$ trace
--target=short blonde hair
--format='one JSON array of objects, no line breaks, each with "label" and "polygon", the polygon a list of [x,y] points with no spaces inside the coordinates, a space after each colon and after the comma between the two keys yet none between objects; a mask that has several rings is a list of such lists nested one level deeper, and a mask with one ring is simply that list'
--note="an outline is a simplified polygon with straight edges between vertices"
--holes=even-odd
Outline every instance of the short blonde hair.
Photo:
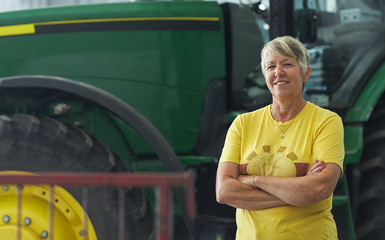
[{"label": "short blonde hair", "polygon": [[292,58],[298,61],[301,67],[301,73],[305,76],[307,68],[310,64],[310,57],[308,52],[304,45],[299,41],[290,36],[284,36],[282,37],[278,37],[268,42],[263,48],[261,54],[261,64],[262,72],[265,73],[265,66],[267,58],[271,56],[287,56]]}]

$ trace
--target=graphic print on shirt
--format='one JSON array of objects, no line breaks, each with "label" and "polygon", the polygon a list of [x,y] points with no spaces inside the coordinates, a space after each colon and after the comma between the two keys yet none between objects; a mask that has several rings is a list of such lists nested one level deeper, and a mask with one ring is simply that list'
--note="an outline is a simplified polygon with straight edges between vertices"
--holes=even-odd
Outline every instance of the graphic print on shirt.
[{"label": "graphic print on shirt", "polygon": [[271,153],[271,145],[262,146],[263,152],[258,154],[253,150],[246,159],[250,162],[243,164],[239,164],[239,174],[246,175],[273,176],[286,177],[305,176],[310,163],[293,162],[298,159],[297,155],[293,152],[285,154],[286,147],[281,145],[276,153]]}]

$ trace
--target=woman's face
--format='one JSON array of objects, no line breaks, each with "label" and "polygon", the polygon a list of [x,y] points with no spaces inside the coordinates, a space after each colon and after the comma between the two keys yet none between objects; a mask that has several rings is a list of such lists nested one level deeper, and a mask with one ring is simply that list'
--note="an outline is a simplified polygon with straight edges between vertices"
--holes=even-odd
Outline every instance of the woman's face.
[{"label": "woman's face", "polygon": [[298,61],[290,57],[286,56],[271,56],[266,59],[265,72],[264,74],[267,86],[275,99],[282,100],[294,100],[295,98],[302,97],[302,91],[303,83],[306,82],[310,74],[310,67],[308,67],[305,75],[302,75],[301,71],[301,67]]}]

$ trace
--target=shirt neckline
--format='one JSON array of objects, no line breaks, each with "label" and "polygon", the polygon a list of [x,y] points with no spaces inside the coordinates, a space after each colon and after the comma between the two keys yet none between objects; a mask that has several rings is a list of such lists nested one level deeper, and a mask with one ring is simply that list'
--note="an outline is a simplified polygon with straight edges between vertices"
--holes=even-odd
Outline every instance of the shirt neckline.
[{"label": "shirt neckline", "polygon": [[[307,100],[305,105],[297,115],[297,116],[293,117],[295,118],[283,123],[278,121],[278,124],[284,126],[290,124],[293,120],[293,123],[298,121],[301,117],[307,108],[309,104],[307,103],[309,103]],[[271,108],[272,104],[270,104],[267,109],[270,121],[274,122],[275,125],[277,123],[273,117],[271,113]]]}]

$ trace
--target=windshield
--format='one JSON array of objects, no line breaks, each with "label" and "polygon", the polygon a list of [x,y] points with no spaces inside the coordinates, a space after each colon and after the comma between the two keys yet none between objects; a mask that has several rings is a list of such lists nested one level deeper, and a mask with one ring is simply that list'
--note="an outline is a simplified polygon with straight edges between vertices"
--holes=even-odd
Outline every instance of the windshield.
[{"label": "windshield", "polygon": [[[318,19],[317,40],[313,43],[307,44],[311,58],[311,66],[312,72],[308,81],[305,86],[304,97],[318,105],[336,107],[342,107],[347,106],[353,101],[372,72],[374,67],[382,63],[383,52],[380,50],[384,48],[385,39],[384,34],[385,27],[384,18],[384,1],[330,0],[316,1],[308,1],[308,7],[316,10]],[[300,10],[303,5],[302,1],[296,1],[296,11]]]},{"label": "windshield", "polygon": [[[311,74],[308,81],[306,82],[303,95],[305,99],[321,106],[340,108],[344,108],[352,104],[366,82],[383,61],[385,54],[385,26],[384,19],[385,1],[369,0],[294,0],[294,23],[296,31],[293,36],[302,41],[308,49],[311,59]],[[317,37],[315,41],[307,41],[303,35],[304,19],[297,16],[303,16],[310,11],[315,11],[317,18]],[[261,84],[250,84],[246,89],[250,97],[254,97],[257,88],[261,89]],[[263,75],[254,69],[252,82],[257,83],[259,82],[263,84]]]}]

